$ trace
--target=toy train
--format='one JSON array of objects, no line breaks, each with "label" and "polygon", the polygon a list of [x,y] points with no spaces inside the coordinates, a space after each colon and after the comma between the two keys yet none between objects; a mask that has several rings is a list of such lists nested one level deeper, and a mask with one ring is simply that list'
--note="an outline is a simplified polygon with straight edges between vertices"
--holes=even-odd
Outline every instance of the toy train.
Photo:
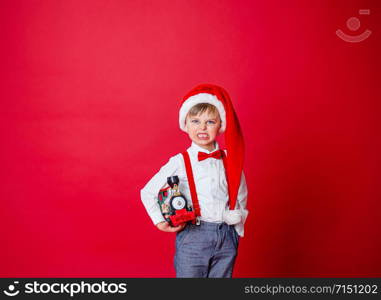
[{"label": "toy train", "polygon": [[169,186],[160,190],[158,194],[158,202],[162,213],[165,219],[170,225],[175,227],[188,222],[196,223],[196,216],[194,211],[191,205],[189,205],[187,199],[180,193],[179,188],[179,180],[178,176],[172,176],[167,178],[167,182]]}]

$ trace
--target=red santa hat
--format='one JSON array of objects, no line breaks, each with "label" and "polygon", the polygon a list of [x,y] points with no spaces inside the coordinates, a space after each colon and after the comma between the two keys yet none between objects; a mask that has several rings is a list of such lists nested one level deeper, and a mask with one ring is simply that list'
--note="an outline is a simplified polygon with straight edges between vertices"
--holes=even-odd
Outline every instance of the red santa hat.
[{"label": "red santa hat", "polygon": [[214,105],[218,110],[221,120],[221,124],[220,133],[225,133],[225,141],[227,152],[225,175],[228,183],[229,203],[230,210],[226,211],[224,215],[224,221],[230,225],[236,224],[240,222],[242,217],[241,211],[235,208],[243,168],[244,156],[244,141],[238,118],[233,107],[230,97],[226,90],[219,86],[211,84],[200,84],[187,93],[183,99],[179,113],[179,125],[182,130],[186,132],[185,120],[190,109],[195,105],[201,103],[208,103]]}]

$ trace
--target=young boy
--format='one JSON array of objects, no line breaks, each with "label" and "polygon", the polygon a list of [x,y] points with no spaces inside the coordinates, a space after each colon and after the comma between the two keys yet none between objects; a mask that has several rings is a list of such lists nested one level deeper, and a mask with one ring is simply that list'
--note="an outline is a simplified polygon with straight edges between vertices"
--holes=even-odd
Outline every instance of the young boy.
[{"label": "young boy", "polygon": [[[167,232],[176,232],[176,250],[174,262],[177,277],[231,277],[237,252],[240,236],[244,236],[244,226],[248,213],[246,208],[247,196],[247,188],[243,171],[244,143],[239,123],[228,94],[223,88],[210,84],[200,84],[193,89],[184,97],[180,111],[180,127],[183,131],[187,132],[192,143],[185,153],[173,156],[145,186],[141,191],[141,199],[150,217],[159,230]],[[163,218],[158,202],[158,192],[167,185],[167,177],[176,175],[180,178],[179,189],[186,199],[192,203],[199,222],[194,224],[188,223],[173,227]],[[225,131],[225,140],[227,151],[220,150],[215,138]],[[189,160],[187,165],[186,156]]]}]

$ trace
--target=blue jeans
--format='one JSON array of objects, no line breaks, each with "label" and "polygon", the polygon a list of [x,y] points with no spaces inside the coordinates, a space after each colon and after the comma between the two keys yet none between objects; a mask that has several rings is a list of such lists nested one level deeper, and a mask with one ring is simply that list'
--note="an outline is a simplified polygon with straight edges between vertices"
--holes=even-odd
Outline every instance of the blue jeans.
[{"label": "blue jeans", "polygon": [[225,223],[213,223],[201,221],[200,225],[189,224],[181,231],[176,234],[176,251],[174,260],[174,264],[176,272],[176,277],[217,278],[227,278],[232,277],[233,268],[237,254],[237,250],[240,238],[233,225],[228,225]]}]

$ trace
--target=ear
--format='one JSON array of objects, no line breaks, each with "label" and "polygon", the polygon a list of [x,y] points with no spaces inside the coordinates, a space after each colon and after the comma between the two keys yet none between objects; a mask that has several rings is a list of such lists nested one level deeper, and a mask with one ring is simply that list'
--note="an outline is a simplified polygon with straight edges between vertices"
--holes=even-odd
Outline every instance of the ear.
[{"label": "ear", "polygon": [[185,118],[185,130],[189,135],[189,130],[188,126],[189,122],[187,122],[188,116]]},{"label": "ear", "polygon": [[220,122],[219,121],[218,134],[219,136],[221,134],[220,130],[222,126],[222,122],[220,116],[219,118]]}]

